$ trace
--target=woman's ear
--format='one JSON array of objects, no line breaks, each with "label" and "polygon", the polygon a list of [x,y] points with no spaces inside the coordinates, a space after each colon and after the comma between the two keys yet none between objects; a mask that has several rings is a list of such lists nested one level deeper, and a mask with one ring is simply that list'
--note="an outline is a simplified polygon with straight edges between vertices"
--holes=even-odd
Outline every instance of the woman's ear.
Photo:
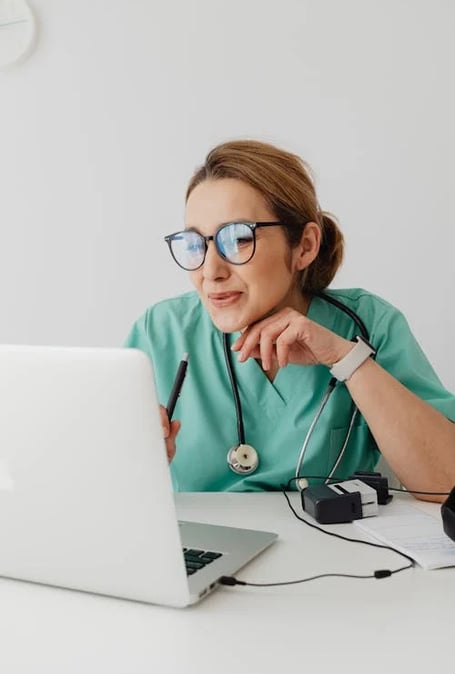
[{"label": "woman's ear", "polygon": [[296,269],[300,271],[308,267],[318,255],[321,243],[321,231],[319,225],[316,223],[311,221],[305,225],[299,245],[293,250]]}]

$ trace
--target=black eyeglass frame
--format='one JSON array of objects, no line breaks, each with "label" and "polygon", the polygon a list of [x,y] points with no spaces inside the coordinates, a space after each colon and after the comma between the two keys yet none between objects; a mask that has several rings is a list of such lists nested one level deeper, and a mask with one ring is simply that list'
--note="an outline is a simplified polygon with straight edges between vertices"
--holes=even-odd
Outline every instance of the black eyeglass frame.
[{"label": "black eyeglass frame", "polygon": [[[222,224],[216,231],[214,235],[205,236],[194,230],[180,230],[164,237],[164,239],[168,245],[172,257],[178,266],[187,271],[195,271],[203,266],[207,253],[209,241],[214,241],[216,250],[222,259],[231,264],[238,266],[248,263],[254,257],[256,246],[256,237],[255,230],[262,227],[281,226],[288,226],[280,221],[268,221],[252,222],[240,220],[241,221],[234,221]],[[232,262],[228,260],[219,247],[217,243],[217,238],[220,232],[225,228],[235,224],[242,224],[248,226],[252,233],[253,237],[253,247],[251,255],[247,260],[240,262]],[[189,269],[180,264],[173,253],[172,246],[172,240],[179,235],[188,232],[193,232],[197,234],[204,240],[205,248],[201,264],[197,267]]]}]

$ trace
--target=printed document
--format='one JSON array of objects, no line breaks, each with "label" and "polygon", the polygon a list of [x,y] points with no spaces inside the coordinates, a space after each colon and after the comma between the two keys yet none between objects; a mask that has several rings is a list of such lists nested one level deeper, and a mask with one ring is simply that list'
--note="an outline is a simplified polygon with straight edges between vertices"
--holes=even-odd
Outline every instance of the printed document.
[{"label": "printed document", "polygon": [[444,533],[441,516],[435,517],[412,505],[393,502],[381,508],[378,516],[356,520],[355,525],[364,532],[381,543],[392,547],[414,559],[423,569],[432,569],[455,566],[455,543]]}]

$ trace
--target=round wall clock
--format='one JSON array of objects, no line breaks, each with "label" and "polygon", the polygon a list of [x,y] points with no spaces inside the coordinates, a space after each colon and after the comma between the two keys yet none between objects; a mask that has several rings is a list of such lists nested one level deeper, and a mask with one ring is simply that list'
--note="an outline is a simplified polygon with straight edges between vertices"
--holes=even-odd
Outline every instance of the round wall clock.
[{"label": "round wall clock", "polygon": [[19,63],[25,59],[31,51],[34,45],[36,38],[36,23],[35,18],[26,0],[0,0],[0,68],[6,68],[14,64]]}]

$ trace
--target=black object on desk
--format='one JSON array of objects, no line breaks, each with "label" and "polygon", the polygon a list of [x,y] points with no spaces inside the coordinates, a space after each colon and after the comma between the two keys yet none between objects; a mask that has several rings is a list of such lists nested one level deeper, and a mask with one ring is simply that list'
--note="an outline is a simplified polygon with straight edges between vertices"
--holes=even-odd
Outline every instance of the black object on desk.
[{"label": "black object on desk", "polygon": [[455,487],[453,487],[448,497],[441,507],[441,512],[443,524],[443,529],[446,535],[450,538],[455,541]]}]

